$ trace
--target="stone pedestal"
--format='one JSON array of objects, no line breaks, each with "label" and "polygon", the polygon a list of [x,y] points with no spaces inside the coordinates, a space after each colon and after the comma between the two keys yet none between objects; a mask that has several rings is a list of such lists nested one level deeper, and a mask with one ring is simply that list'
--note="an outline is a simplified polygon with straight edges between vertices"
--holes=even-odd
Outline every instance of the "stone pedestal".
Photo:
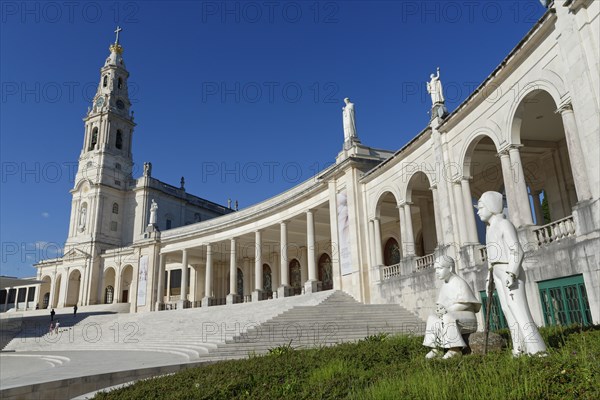
[{"label": "stone pedestal", "polygon": [[304,292],[305,294],[318,292],[322,290],[322,283],[319,281],[314,280],[310,280],[305,282],[304,287]]},{"label": "stone pedestal", "polygon": [[278,298],[289,297],[293,296],[293,288],[292,288],[289,286],[280,286],[277,290],[277,296]]},{"label": "stone pedestal", "polygon": [[202,300],[202,307],[206,307],[213,306],[214,304],[214,298],[212,297],[204,297]]},{"label": "stone pedestal", "polygon": [[252,302],[256,302],[260,301],[265,300],[266,296],[265,292],[261,290],[254,290],[252,293]]},{"label": "stone pedestal", "polygon": [[578,202],[572,209],[576,230],[576,235],[584,235],[600,228],[598,222],[600,218],[600,201],[596,199],[594,200],[586,200]]},{"label": "stone pedestal", "polygon": [[186,300],[178,300],[176,304],[177,304],[177,309],[183,309],[188,308],[188,303],[190,303]]},{"label": "stone pedestal", "polygon": [[234,304],[242,303],[243,301],[243,300],[242,296],[235,294],[228,294],[226,297],[226,303],[227,305]]}]

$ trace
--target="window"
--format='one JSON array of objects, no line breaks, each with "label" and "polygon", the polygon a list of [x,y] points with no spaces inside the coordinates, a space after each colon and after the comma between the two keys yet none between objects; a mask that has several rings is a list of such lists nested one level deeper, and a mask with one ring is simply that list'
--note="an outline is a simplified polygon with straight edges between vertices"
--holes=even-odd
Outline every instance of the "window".
[{"label": "window", "polygon": [[105,292],[105,304],[110,304],[113,302],[114,294],[114,290],[113,286],[110,286],[110,285],[106,287]]},{"label": "window", "polygon": [[263,289],[266,293],[270,295],[273,291],[272,286],[272,274],[270,266],[267,264],[263,264],[262,268],[263,270]]},{"label": "window", "polygon": [[118,80],[118,89],[122,89],[123,83],[123,81],[121,77],[119,77]]},{"label": "window", "polygon": [[[502,310],[496,290],[494,290],[492,298],[490,321],[490,330],[495,331],[500,329],[504,329],[509,328]],[[480,293],[482,301],[482,309],[484,321],[485,321],[487,308],[487,291],[481,291]]]},{"label": "window", "polygon": [[92,131],[92,135],[89,148],[88,151],[94,150],[98,140],[98,129],[96,126]]},{"label": "window", "polygon": [[115,165],[115,169],[120,171],[122,168],[121,164],[117,163]]},{"label": "window", "polygon": [[49,300],[50,294],[49,292],[46,292],[43,297],[42,308],[45,309],[47,308],[49,304]]},{"label": "window", "polygon": [[166,229],[168,229],[166,230],[171,229],[172,225],[172,221],[169,219],[167,219],[166,222]]},{"label": "window", "polygon": [[119,207],[117,203],[113,203],[112,209],[112,213],[115,214],[119,214]]},{"label": "window", "polygon": [[394,238],[389,238],[385,245],[384,252],[384,263],[386,266],[395,265],[400,263],[400,249],[398,243]]},{"label": "window", "polygon": [[575,276],[539,282],[538,285],[540,293],[542,309],[546,325],[567,325],[575,323],[582,325],[588,325],[592,324],[591,312],[586,290],[582,275],[575,275]]},{"label": "window", "polygon": [[108,77],[106,74],[103,78],[103,87],[107,87],[108,83]]},{"label": "window", "polygon": [[118,223],[115,221],[111,221],[110,225],[110,229],[111,231],[116,232],[118,228]]},{"label": "window", "polygon": [[118,149],[122,149],[123,139],[122,131],[121,130],[117,130],[116,135],[116,140],[115,147]]}]

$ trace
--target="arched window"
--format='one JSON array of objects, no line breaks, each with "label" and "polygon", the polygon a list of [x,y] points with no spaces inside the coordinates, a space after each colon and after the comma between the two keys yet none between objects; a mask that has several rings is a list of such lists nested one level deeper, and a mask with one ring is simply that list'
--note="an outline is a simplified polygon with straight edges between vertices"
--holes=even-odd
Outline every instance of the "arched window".
[{"label": "arched window", "polygon": [[43,299],[42,308],[45,309],[47,308],[49,304],[49,300],[50,294],[49,292],[46,292],[43,297]]},{"label": "arched window", "polygon": [[113,203],[112,209],[112,213],[115,214],[119,214],[119,205],[117,203]]},{"label": "arched window", "polygon": [[121,77],[119,77],[118,80],[118,89],[122,89],[123,83],[123,81]]},{"label": "arched window", "polygon": [[290,286],[292,287],[294,295],[301,294],[302,290],[301,273],[301,267],[299,262],[297,259],[293,259],[289,264],[289,272]]},{"label": "arched window", "polygon": [[94,150],[98,140],[98,129],[96,126],[92,131],[92,135],[89,148],[88,151]]},{"label": "arched window", "polygon": [[387,266],[398,264],[400,263],[400,249],[398,243],[395,238],[389,238],[385,245],[384,252],[384,264]]},{"label": "arched window", "polygon": [[108,83],[108,77],[106,74],[103,78],[103,87],[107,87]]},{"label": "arched window", "polygon": [[112,304],[114,295],[114,290],[113,286],[110,286],[110,285],[106,287],[105,292],[105,304]]},{"label": "arched window", "polygon": [[117,149],[122,149],[122,145],[123,141],[122,132],[121,130],[117,130],[116,135],[116,141],[115,145]]},{"label": "arched window", "polygon": [[272,292],[272,275],[270,266],[267,264],[263,264],[263,290],[269,294],[269,296]]},{"label": "arched window", "polygon": [[318,269],[319,279],[322,283],[322,290],[328,290],[333,289],[332,270],[332,265],[330,256],[326,252],[320,256],[318,264]]}]

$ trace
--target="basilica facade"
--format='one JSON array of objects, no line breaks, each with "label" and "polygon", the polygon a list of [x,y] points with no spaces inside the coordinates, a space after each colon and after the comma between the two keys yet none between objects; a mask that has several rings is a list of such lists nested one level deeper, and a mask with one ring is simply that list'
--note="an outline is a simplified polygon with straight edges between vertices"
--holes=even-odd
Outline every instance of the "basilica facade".
[{"label": "basilica facade", "polygon": [[[133,179],[131,139],[135,125],[127,93],[127,73],[118,41],[112,45],[101,74],[97,93],[85,119],[84,141],[74,188],[69,232],[63,257],[37,263],[38,279],[43,281],[36,295],[41,308],[128,302],[132,313],[261,301],[331,289],[343,290],[364,303],[398,303],[423,318],[432,312],[437,289],[432,265],[437,255],[447,254],[457,259],[457,271],[486,303],[485,281],[488,271],[485,229],[472,207],[484,191],[499,191],[505,196],[505,214],[516,227],[525,253],[526,289],[534,318],[538,324],[600,323],[600,130],[599,3],[591,0],[557,1],[491,74],[454,112],[446,112],[442,93],[443,81],[432,82],[432,118],[429,125],[397,151],[374,149],[363,144],[355,133],[353,104],[347,99],[344,111],[344,142],[335,164],[309,180],[266,201],[239,211],[187,194],[184,185],[170,186],[151,177],[151,165],[146,163],[143,176]],[[499,328],[506,322],[498,309],[492,322]]]}]

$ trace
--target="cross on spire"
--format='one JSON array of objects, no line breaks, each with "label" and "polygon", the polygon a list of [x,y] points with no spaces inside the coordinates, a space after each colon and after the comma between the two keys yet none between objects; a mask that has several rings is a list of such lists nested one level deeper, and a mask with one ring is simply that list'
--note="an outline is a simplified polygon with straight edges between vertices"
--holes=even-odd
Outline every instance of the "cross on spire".
[{"label": "cross on spire", "polygon": [[116,34],[116,39],[115,44],[118,44],[119,40],[119,34],[123,29],[121,27],[117,26],[116,30],[114,31]]}]

